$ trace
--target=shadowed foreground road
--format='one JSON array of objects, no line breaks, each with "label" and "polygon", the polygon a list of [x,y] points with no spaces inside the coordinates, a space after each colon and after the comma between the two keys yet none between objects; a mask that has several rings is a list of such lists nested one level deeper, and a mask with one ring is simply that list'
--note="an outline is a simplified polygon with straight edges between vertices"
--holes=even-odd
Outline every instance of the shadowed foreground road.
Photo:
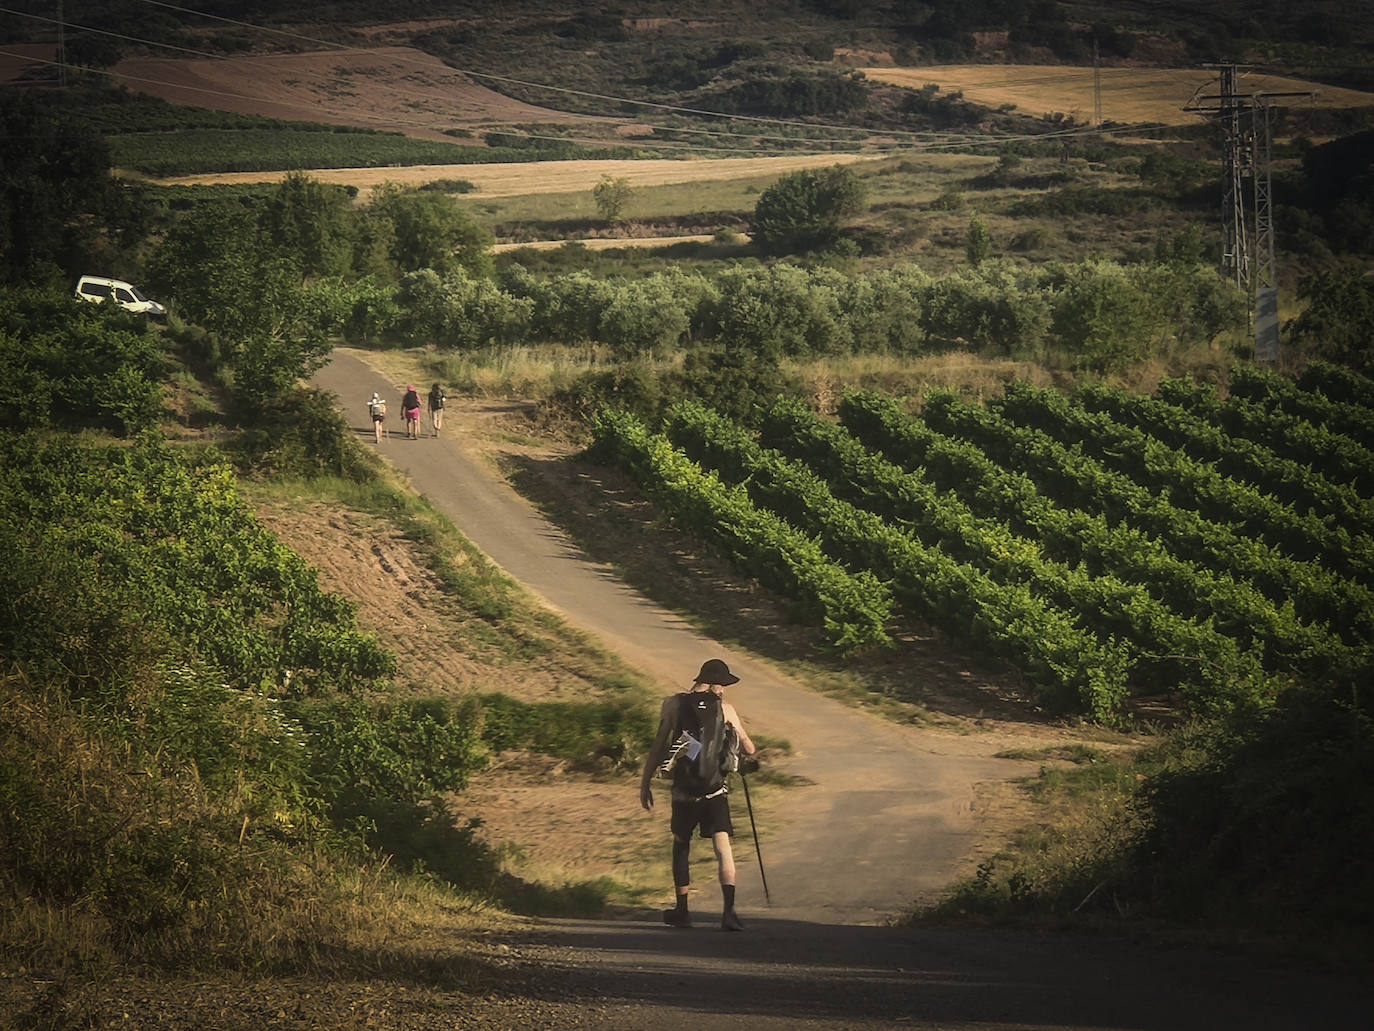
[{"label": "shadowed foreground road", "polygon": [[[744,679],[731,696],[752,730],[790,740],[796,750],[790,769],[815,783],[778,803],[783,825],[764,851],[775,907],[764,909],[752,866],[741,866],[740,894],[747,933],[723,934],[703,910],[696,929],[678,932],[649,921],[542,921],[536,934],[521,932],[506,943],[522,981],[519,995],[464,1002],[454,1028],[714,1029],[779,1028],[1111,1029],[1117,1031],[1361,1029],[1373,1026],[1369,979],[1285,971],[1246,958],[1108,939],[992,931],[893,928],[874,925],[922,891],[947,884],[973,845],[972,790],[977,781],[1015,777],[1038,767],[979,755],[976,740],[894,726],[806,691],[756,660],[737,656],[616,580],[608,569],[590,561],[455,439],[408,441],[394,435],[381,450],[490,558],[567,618],[670,689],[682,689],[703,658],[721,654]],[[314,381],[337,395],[349,423],[371,440],[364,403],[374,388],[396,403],[396,388],[355,357],[340,352]],[[709,886],[702,895],[714,910],[716,896]]]},{"label": "shadowed foreground road", "polygon": [[[1110,938],[1053,936],[990,930],[911,929],[868,926],[824,926],[763,917],[752,920],[743,935],[726,934],[705,926],[680,932],[651,924],[592,921],[550,921],[541,963],[552,976],[537,997],[549,1008],[539,1025],[551,1028],[756,1029],[940,1028],[945,1029],[1098,1029],[1114,1031],[1352,1031],[1369,1027],[1370,989],[1357,980],[1272,969],[1251,960],[1192,949],[1148,947]],[[500,1006],[493,1014],[477,1027],[500,1027]]]}]

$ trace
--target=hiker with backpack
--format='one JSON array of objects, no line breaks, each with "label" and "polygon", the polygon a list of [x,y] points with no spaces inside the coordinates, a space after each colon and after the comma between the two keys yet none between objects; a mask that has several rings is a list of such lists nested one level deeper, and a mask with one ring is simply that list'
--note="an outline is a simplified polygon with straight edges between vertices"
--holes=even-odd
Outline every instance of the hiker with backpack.
[{"label": "hiker with backpack", "polygon": [[373,392],[372,396],[368,403],[369,413],[373,423],[376,442],[381,443],[385,429],[384,425],[387,413],[387,404],[385,400],[380,398],[377,392]]},{"label": "hiker with backpack", "polygon": [[421,413],[421,404],[419,396],[414,386],[409,384],[402,400],[402,412],[408,439],[419,439],[419,432]]},{"label": "hiker with backpack", "polygon": [[438,437],[442,427],[446,396],[440,384],[435,381],[428,396],[428,406],[434,438]]},{"label": "hiker with backpack", "polygon": [[676,891],[676,908],[664,911],[662,920],[670,926],[684,928],[693,926],[688,903],[690,877],[689,856],[693,831],[713,842],[723,902],[721,929],[742,932],[743,925],[735,910],[735,870],[731,841],[734,830],[729,807],[727,776],[737,768],[740,752],[752,757],[756,750],[732,704],[724,700],[725,688],[739,681],[720,658],[704,662],[690,690],[667,697],[663,703],[658,731],[646,759],[641,784],[641,805],[652,812],[654,800],[651,782],[656,772],[671,777],[672,872]]}]

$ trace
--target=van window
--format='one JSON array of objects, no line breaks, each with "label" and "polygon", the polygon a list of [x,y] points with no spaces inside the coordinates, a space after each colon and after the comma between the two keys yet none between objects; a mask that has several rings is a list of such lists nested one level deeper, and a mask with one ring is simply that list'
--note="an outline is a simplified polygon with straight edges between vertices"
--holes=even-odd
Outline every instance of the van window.
[{"label": "van window", "polygon": [[121,287],[115,287],[115,299],[121,303],[134,303],[134,296],[127,290]]},{"label": "van window", "polygon": [[148,298],[135,286],[130,285],[129,289],[134,299],[139,302],[147,302]]},{"label": "van window", "polygon": [[109,296],[111,292],[111,288],[108,284],[100,283],[85,283],[82,288],[82,292],[90,296],[101,298],[105,298]]}]

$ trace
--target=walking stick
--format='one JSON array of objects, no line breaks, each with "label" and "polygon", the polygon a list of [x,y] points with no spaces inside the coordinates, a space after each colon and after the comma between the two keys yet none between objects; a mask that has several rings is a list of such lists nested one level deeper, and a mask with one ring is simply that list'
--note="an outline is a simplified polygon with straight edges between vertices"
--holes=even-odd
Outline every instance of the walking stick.
[{"label": "walking stick", "polygon": [[771,904],[771,898],[768,887],[759,845],[759,841],[746,777],[741,771],[740,778],[744,790],[752,831],[766,902]]}]

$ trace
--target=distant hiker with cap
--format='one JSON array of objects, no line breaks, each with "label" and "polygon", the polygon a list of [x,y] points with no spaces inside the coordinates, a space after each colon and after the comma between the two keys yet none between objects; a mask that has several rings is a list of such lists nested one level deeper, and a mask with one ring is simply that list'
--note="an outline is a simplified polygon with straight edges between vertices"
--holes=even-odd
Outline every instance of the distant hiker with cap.
[{"label": "distant hiker with cap", "polygon": [[651,782],[655,772],[672,777],[671,803],[672,867],[677,906],[663,912],[663,921],[672,927],[691,928],[692,920],[688,906],[690,847],[693,831],[713,842],[723,899],[722,930],[743,931],[743,925],[735,910],[735,868],[731,844],[733,831],[726,778],[735,767],[739,751],[752,756],[756,750],[732,704],[723,699],[725,688],[739,680],[721,659],[711,659],[703,664],[690,690],[670,696],[663,703],[659,728],[645,763],[641,784],[641,805],[651,812],[654,802]]}]

